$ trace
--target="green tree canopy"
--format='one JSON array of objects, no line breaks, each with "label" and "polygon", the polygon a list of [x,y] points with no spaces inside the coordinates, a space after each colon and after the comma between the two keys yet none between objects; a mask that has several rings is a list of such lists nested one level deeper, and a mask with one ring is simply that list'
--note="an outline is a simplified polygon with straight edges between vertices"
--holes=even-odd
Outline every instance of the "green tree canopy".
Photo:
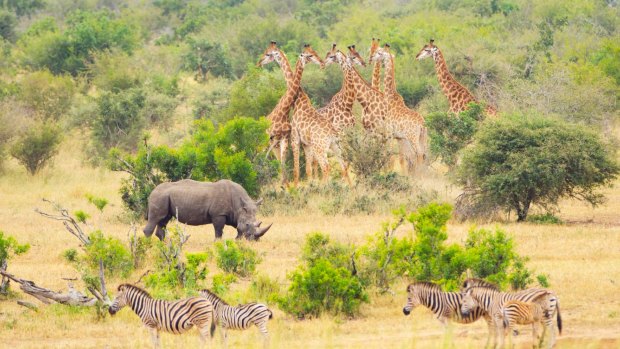
[{"label": "green tree canopy", "polygon": [[566,124],[558,120],[531,116],[514,116],[503,119],[488,121],[477,134],[474,146],[465,153],[461,165],[457,168],[456,181],[463,186],[474,202],[490,204],[506,210],[515,210],[519,221],[525,220],[532,203],[546,208],[555,207],[561,198],[574,198],[585,201],[593,205],[600,204],[605,197],[595,189],[610,184],[617,176],[620,169],[610,150],[598,135],[580,126]]}]

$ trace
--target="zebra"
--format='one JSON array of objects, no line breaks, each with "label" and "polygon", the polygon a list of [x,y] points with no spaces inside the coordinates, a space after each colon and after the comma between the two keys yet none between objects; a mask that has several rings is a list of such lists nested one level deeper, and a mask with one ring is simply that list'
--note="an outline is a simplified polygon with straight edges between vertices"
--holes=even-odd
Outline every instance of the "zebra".
[{"label": "zebra", "polygon": [[201,297],[193,297],[176,301],[169,301],[157,299],[153,299],[148,292],[134,285],[128,284],[121,284],[118,288],[118,293],[113,303],[109,308],[109,314],[114,315],[127,304],[140,317],[144,325],[150,330],[153,343],[156,348],[160,348],[160,331],[170,332],[174,334],[180,334],[196,326],[200,333],[200,338],[203,345],[205,344],[207,338],[211,339],[210,326],[213,320],[213,305],[209,300]]},{"label": "zebra", "polygon": [[[524,302],[531,302],[535,301],[543,306],[545,321],[551,321],[554,315],[556,316],[560,333],[561,335],[561,318],[558,298],[553,292],[548,290],[539,288],[529,289],[517,292],[501,292],[496,287],[480,286],[467,287],[468,288],[462,292],[463,298],[462,297],[461,311],[464,316],[477,309],[482,308],[486,313],[490,315],[495,329],[494,344],[497,344],[497,337],[501,339],[500,346],[503,347],[504,341],[504,336],[500,335],[501,329],[503,327],[502,308],[507,301],[516,300]],[[551,333],[550,348],[555,344],[555,333],[552,329]],[[539,298],[544,295],[549,295],[543,299]]]},{"label": "zebra", "polygon": [[[548,316],[548,311],[546,308],[549,304],[555,302],[554,295],[549,292],[529,302],[524,302],[516,300],[507,301],[504,305],[501,311],[503,322],[504,333],[503,336],[505,337],[509,329],[513,329],[516,324],[526,325],[531,323],[534,347],[541,345],[548,327],[553,332],[553,323],[552,318]],[[538,324],[544,324],[542,335],[538,337]],[[561,335],[561,321],[558,321],[558,328]]]},{"label": "zebra", "polygon": [[267,324],[268,320],[273,318],[273,313],[266,305],[254,302],[236,306],[232,306],[207,289],[200,290],[200,295],[210,301],[214,307],[214,322],[212,325],[211,334],[213,334],[216,324],[221,326],[225,345],[227,337],[226,329],[243,330],[248,328],[253,324],[258,327],[264,338],[264,346],[267,346],[269,338],[267,328]]},{"label": "zebra", "polygon": [[[463,324],[469,324],[474,322],[481,318],[484,318],[489,328],[489,334],[492,324],[491,318],[482,309],[477,307],[464,316],[461,313],[460,309],[462,301],[462,295],[458,292],[444,292],[439,285],[429,282],[415,282],[407,286],[407,294],[408,292],[407,302],[403,309],[405,316],[409,315],[413,308],[421,305],[431,310],[433,313],[442,324],[445,330],[447,330],[448,320]],[[487,340],[490,341],[490,334]]]}]

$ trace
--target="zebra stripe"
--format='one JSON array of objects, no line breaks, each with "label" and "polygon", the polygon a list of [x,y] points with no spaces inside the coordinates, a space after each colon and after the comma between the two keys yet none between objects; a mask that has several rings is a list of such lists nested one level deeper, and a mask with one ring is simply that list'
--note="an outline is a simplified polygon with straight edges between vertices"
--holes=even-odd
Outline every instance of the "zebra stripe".
[{"label": "zebra stripe", "polygon": [[[552,317],[548,315],[547,305],[556,301],[550,292],[536,299],[532,302],[523,302],[515,300],[509,301],[505,303],[502,312],[504,332],[504,338],[509,329],[513,329],[516,324],[527,325],[532,324],[532,333],[534,346],[540,346],[547,330],[553,331],[553,324]],[[543,331],[541,336],[538,336],[538,324],[543,324]],[[561,320],[558,320],[558,327],[561,334]]]},{"label": "zebra stripe", "polygon": [[110,314],[113,315],[125,306],[129,306],[141,319],[144,325],[151,330],[152,339],[155,347],[159,347],[159,331],[163,331],[170,332],[174,334],[180,334],[190,329],[195,326],[199,329],[201,341],[204,343],[206,338],[210,338],[209,328],[213,318],[213,306],[209,300],[201,297],[194,297],[171,302],[164,300],[154,299],[144,290],[136,286],[129,284],[123,284],[118,287],[119,292],[109,309]]},{"label": "zebra stripe", "polygon": [[[473,286],[464,290],[461,308],[461,312],[465,315],[472,310],[477,308],[481,308],[489,314],[494,322],[495,332],[495,338],[500,337],[502,347],[504,338],[501,334],[501,329],[503,325],[502,309],[507,302],[514,300],[524,302],[534,302],[542,306],[545,321],[552,321],[554,314],[557,318],[558,326],[561,335],[561,317],[559,309],[559,301],[556,295],[551,291],[545,289],[535,288],[524,290],[517,292],[500,292],[496,287],[478,286]],[[552,329],[551,336],[550,346],[555,345],[555,333]]]},{"label": "zebra stripe", "polygon": [[248,328],[253,324],[257,326],[267,342],[268,338],[267,321],[273,317],[273,313],[266,305],[258,303],[249,303],[242,305],[232,306],[227,303],[209,290],[205,289],[199,292],[201,296],[207,299],[213,304],[214,310],[214,323],[212,326],[212,332],[213,334],[215,324],[221,325],[225,341],[226,340],[226,329],[243,330]]},{"label": "zebra stripe", "polygon": [[413,308],[420,305],[430,309],[441,323],[446,326],[449,319],[458,323],[467,324],[472,323],[483,317],[490,325],[490,319],[481,308],[475,308],[465,316],[462,315],[460,309],[462,301],[462,295],[457,292],[444,292],[439,285],[428,282],[416,282],[407,286],[407,290],[408,296],[407,303],[403,309],[404,315],[409,315]]}]

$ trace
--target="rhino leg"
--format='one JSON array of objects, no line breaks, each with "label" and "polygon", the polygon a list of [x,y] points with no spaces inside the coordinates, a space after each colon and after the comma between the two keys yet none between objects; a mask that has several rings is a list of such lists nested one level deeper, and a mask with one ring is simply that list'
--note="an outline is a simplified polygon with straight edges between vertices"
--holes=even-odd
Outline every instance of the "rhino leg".
[{"label": "rhino leg", "polygon": [[226,218],[221,216],[219,217],[214,217],[212,220],[213,225],[215,230],[215,238],[217,239],[221,239],[223,235],[223,230],[226,222]]},{"label": "rhino leg", "polygon": [[168,223],[172,217],[173,216],[169,215],[157,223],[157,228],[155,234],[162,242],[165,237],[166,233],[165,229]]}]

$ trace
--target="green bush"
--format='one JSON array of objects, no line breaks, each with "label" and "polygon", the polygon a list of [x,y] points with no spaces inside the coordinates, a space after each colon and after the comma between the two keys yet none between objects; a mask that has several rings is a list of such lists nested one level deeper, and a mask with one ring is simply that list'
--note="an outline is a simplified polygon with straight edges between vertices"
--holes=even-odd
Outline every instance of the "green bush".
[{"label": "green bush", "polygon": [[187,241],[187,237],[178,225],[174,224],[169,224],[167,230],[167,238],[163,241],[157,241],[154,243],[157,250],[155,261],[155,271],[145,277],[145,282],[146,286],[153,290],[153,296],[171,298],[197,294],[208,274],[207,264],[210,258],[209,253],[203,252],[183,255],[183,244]]},{"label": "green bush", "polygon": [[537,224],[563,224],[562,220],[551,213],[547,212],[549,213],[542,214],[538,214],[528,215],[527,220],[529,222]]},{"label": "green bush", "polygon": [[331,243],[328,237],[319,233],[315,233],[308,236],[303,251],[302,264],[294,271],[287,276],[291,283],[285,295],[278,301],[283,310],[300,318],[308,318],[317,317],[326,312],[336,315],[341,314],[348,316],[355,316],[359,314],[359,307],[364,302],[368,302],[368,296],[365,291],[365,287],[361,280],[349,269],[351,257],[349,253],[353,249],[337,244]]},{"label": "green bush", "polygon": [[31,175],[35,175],[40,170],[47,165],[52,158],[57,154],[59,145],[62,139],[61,130],[52,124],[46,123],[39,123],[30,127],[26,132],[19,136],[15,143],[11,146],[10,153],[15,158],[22,164]]},{"label": "green bush", "polygon": [[228,77],[232,76],[232,72],[230,63],[227,58],[229,54],[224,49],[221,44],[210,42],[207,38],[199,37],[190,37],[186,40],[188,47],[183,56],[183,67],[186,71],[195,72],[195,79],[205,81],[208,74],[217,77]]},{"label": "green bush", "polygon": [[[604,201],[604,195],[596,191],[599,187],[610,185],[617,176],[620,170],[610,148],[603,143],[600,136],[582,127],[547,118],[514,116],[487,122],[476,136],[475,145],[464,155],[462,163],[457,170],[456,181],[465,188],[465,194],[470,195],[473,202],[491,204],[508,211],[513,210],[517,212],[517,221],[525,221],[532,203],[546,208],[554,208],[561,198],[569,197],[585,201],[595,206]],[[487,212],[477,212],[482,215]]]},{"label": "green bush", "polygon": [[227,293],[231,284],[238,280],[234,274],[224,273],[218,273],[213,276],[212,281],[212,291],[217,294],[221,296]]},{"label": "green bush", "polygon": [[25,104],[33,108],[43,119],[55,121],[66,115],[72,103],[74,91],[74,85],[72,79],[67,76],[54,76],[48,71],[37,71],[24,76],[20,83],[20,90],[19,97]]},{"label": "green bush", "polygon": [[[368,238],[368,242],[359,249],[360,259],[360,272],[366,280],[383,291],[388,291],[394,280],[404,275],[418,281],[431,281],[439,283],[449,290],[457,289],[461,279],[467,269],[477,277],[484,278],[503,286],[510,284],[515,289],[527,287],[531,282],[531,271],[525,268],[526,259],[516,254],[513,239],[500,229],[494,231],[470,229],[464,246],[445,243],[448,237],[447,222],[451,215],[451,205],[431,203],[408,215],[404,209],[394,211],[394,221],[384,223],[381,230]],[[407,232],[400,237],[397,229],[406,219],[413,224],[413,233]]]},{"label": "green bush", "polygon": [[356,175],[361,181],[368,181],[379,174],[386,169],[390,161],[390,147],[386,146],[388,139],[377,133],[368,132],[360,125],[356,125],[345,130],[340,142],[340,146],[342,150],[343,159],[350,164],[350,167]]},{"label": "green bush", "polygon": [[256,269],[256,266],[261,262],[261,258],[254,250],[250,248],[249,244],[241,241],[223,240],[215,243],[215,255],[217,266],[226,272],[234,274],[243,277],[248,277],[253,275]]},{"label": "green bush", "polygon": [[198,120],[193,134],[178,148],[170,148],[166,146],[141,148],[135,156],[123,155],[117,150],[110,152],[110,169],[117,171],[127,171],[131,176],[124,180],[121,189],[122,198],[126,207],[136,215],[145,214],[148,196],[155,186],[164,181],[175,181],[187,178],[203,181],[208,180],[230,179],[240,184],[252,196],[257,195],[261,187],[271,182],[276,175],[277,161],[265,160],[263,151],[267,148],[268,138],[266,131],[268,124],[265,119],[255,120],[248,118],[236,118],[216,129],[210,121]]},{"label": "green bush", "polygon": [[143,107],[145,102],[145,95],[143,90],[139,88],[133,88],[119,93],[103,92],[97,99],[97,111],[92,122],[92,137],[95,148],[99,155],[105,155],[110,148],[117,147],[127,150],[134,150],[139,142],[145,126],[145,121],[141,113]]},{"label": "green bush", "polygon": [[459,151],[472,142],[472,139],[484,117],[482,106],[478,104],[470,104],[469,109],[458,114],[439,112],[432,113],[426,117],[426,126],[429,131],[431,152],[442,159],[440,160],[451,168],[457,164]]},{"label": "green bush", "polygon": [[111,277],[115,277],[119,276],[125,279],[133,270],[133,263],[131,254],[127,247],[118,239],[104,236],[100,230],[89,234],[90,243],[85,246],[85,253],[82,260],[91,271],[98,271],[99,267],[99,261],[102,260],[106,276]]},{"label": "green bush", "polygon": [[22,63],[36,69],[45,68],[55,74],[68,73],[75,76],[85,71],[88,65],[92,63],[96,52],[117,48],[131,54],[137,43],[136,29],[121,20],[111,18],[111,13],[104,11],[92,12],[77,10],[67,16],[66,29],[61,32],[59,28],[47,19],[42,20],[46,25],[38,25],[34,31],[30,31],[20,39],[19,45],[22,50]]},{"label": "green bush", "polygon": [[4,232],[0,230],[0,268],[4,268],[7,262],[11,257],[15,255],[19,255],[25,253],[29,250],[30,246],[29,244],[19,244],[16,239],[10,236],[5,236]]},{"label": "green bush", "polygon": [[13,42],[16,38],[15,27],[17,23],[16,17],[11,13],[3,9],[0,9],[0,39],[1,39]]},{"label": "green bush", "polygon": [[277,279],[270,279],[267,275],[259,274],[254,277],[251,284],[250,289],[252,293],[254,299],[261,300],[265,301],[269,303],[277,303],[279,297],[281,293],[281,288],[280,284]]}]

